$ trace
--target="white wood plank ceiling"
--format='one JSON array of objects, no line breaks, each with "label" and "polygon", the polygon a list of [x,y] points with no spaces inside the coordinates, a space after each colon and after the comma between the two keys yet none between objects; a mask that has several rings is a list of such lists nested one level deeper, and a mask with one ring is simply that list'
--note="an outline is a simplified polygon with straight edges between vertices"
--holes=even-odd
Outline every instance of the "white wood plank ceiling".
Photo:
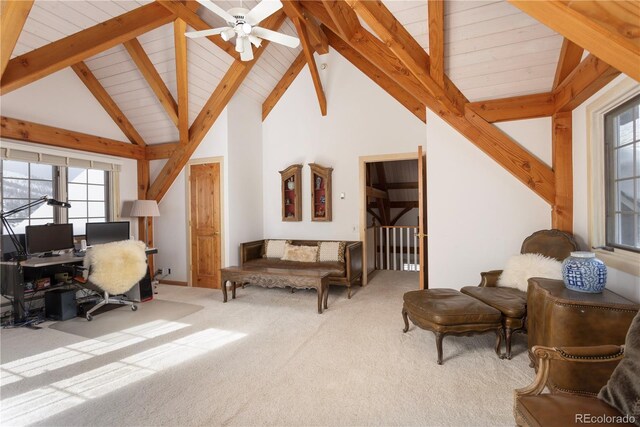
[{"label": "white wood plank ceiling", "polygon": [[[485,1],[448,0],[445,4],[445,64],[447,74],[471,101],[544,92],[550,91],[563,38],[503,0]],[[118,46],[84,61],[148,144],[178,141],[178,132],[124,48]],[[17,56],[146,4],[152,0],[87,1],[67,0],[36,0],[14,52]],[[189,119],[193,121],[232,63],[232,58],[207,39],[188,39]],[[240,87],[239,92],[260,103],[264,101],[301,50],[270,43],[256,65]],[[177,99],[173,25],[169,24],[141,36],[139,40],[173,95]],[[428,52],[427,1],[382,0],[424,49]],[[240,6],[250,9],[257,4],[256,0],[227,0],[215,2],[225,10]],[[198,14],[213,27],[226,25],[220,17],[201,7]],[[291,35],[297,35],[293,25],[288,19],[279,31]]]}]

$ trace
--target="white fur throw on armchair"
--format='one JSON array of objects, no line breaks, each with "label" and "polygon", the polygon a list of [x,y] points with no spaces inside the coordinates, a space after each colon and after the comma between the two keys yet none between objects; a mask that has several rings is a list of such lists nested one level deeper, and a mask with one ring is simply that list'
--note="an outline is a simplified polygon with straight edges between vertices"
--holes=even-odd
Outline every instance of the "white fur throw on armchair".
[{"label": "white fur throw on armchair", "polygon": [[124,293],[128,291],[146,275],[147,263],[144,242],[132,240],[126,240],[91,246],[87,251],[84,261],[84,266],[89,269],[89,281],[111,294],[115,295]]}]

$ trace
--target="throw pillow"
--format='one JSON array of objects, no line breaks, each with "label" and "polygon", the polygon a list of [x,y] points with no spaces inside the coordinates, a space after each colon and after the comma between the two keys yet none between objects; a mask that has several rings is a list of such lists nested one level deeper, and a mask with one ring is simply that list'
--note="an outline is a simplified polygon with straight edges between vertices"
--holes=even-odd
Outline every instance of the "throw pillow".
[{"label": "throw pillow", "polygon": [[530,254],[522,254],[511,257],[502,273],[498,279],[498,286],[515,288],[527,293],[528,284],[527,280],[532,277],[538,277],[554,279],[562,279],[561,262],[551,258],[538,254],[528,253]]},{"label": "throw pillow", "polygon": [[282,260],[302,262],[316,262],[318,254],[318,246],[302,246],[296,245],[286,244],[283,257],[281,258]]},{"label": "throw pillow", "polygon": [[286,243],[287,244],[291,242],[288,240],[265,240],[265,249],[264,258],[276,258],[280,259],[284,256],[285,248]]},{"label": "throw pillow", "polygon": [[343,241],[339,242],[319,242],[318,247],[318,261],[323,262],[345,262],[345,249],[346,243]]},{"label": "throw pillow", "polygon": [[640,314],[637,314],[633,320],[626,336],[625,343],[624,357],[615,368],[608,382],[599,392],[598,398],[619,410],[623,414],[634,416],[637,423],[640,418]]}]

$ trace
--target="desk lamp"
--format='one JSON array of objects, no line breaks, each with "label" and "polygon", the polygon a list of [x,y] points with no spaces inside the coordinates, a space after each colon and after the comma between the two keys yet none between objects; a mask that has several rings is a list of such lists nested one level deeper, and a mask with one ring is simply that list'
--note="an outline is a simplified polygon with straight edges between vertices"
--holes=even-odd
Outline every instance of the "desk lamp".
[{"label": "desk lamp", "polygon": [[148,217],[159,217],[160,215],[157,202],[154,200],[135,200],[132,206],[130,216],[133,217],[141,217],[145,218],[145,228],[144,241],[147,246],[149,245],[148,234]]},{"label": "desk lamp", "polygon": [[27,255],[26,250],[17,237],[7,218],[10,216],[30,208],[32,208],[44,203],[51,206],[57,206],[63,208],[70,208],[71,206],[69,203],[56,200],[45,195],[24,205],[18,207],[8,211],[0,211],[0,218],[3,226],[6,230],[17,252],[16,259],[18,261],[22,261],[27,259]]}]

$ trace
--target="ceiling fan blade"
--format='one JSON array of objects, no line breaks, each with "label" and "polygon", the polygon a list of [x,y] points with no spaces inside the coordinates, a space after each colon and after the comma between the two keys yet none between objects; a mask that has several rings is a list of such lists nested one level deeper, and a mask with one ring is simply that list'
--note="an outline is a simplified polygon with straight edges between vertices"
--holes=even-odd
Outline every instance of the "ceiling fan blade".
[{"label": "ceiling fan blade", "polygon": [[252,35],[277,43],[293,48],[299,47],[300,42],[298,38],[287,35],[259,27],[253,27],[252,31]]},{"label": "ceiling fan blade", "polygon": [[236,19],[230,14],[226,11],[211,1],[209,0],[195,0],[200,4],[219,16],[229,23],[235,23]]},{"label": "ceiling fan blade", "polygon": [[258,24],[264,19],[283,7],[283,6],[280,0],[263,0],[251,10],[245,17],[246,21],[253,26]]},{"label": "ceiling fan blade", "polygon": [[241,61],[250,61],[254,59],[251,43],[247,37],[243,38],[244,47],[243,51],[240,56],[241,57]]},{"label": "ceiling fan blade", "polygon": [[190,38],[194,38],[210,36],[219,34],[227,30],[233,28],[227,27],[222,27],[218,28],[198,31],[186,32],[185,35],[186,36]]}]

